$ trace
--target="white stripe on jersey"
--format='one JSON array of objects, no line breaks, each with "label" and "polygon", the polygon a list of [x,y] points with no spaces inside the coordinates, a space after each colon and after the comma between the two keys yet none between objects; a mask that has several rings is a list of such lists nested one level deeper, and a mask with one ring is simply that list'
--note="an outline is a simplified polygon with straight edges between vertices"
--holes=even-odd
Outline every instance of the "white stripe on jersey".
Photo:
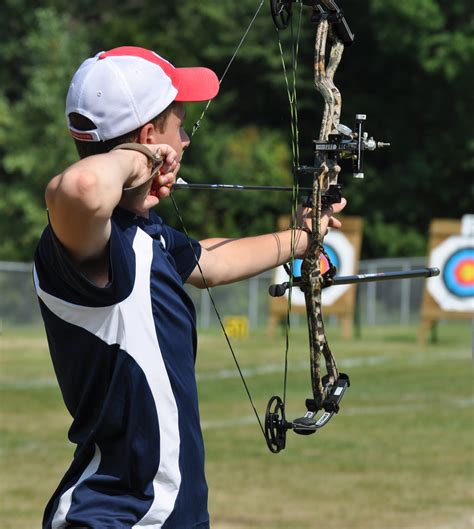
[{"label": "white stripe on jersey", "polygon": [[[134,527],[142,529],[149,528],[159,529],[172,513],[181,482],[179,463],[180,439],[178,424],[178,410],[156,334],[151,302],[150,285],[150,273],[153,256],[153,239],[138,227],[133,244],[136,261],[135,283],[132,291],[128,298],[115,305],[104,307],[87,307],[70,303],[44,292],[40,286],[36,270],[34,268],[34,281],[38,296],[55,315],[67,322],[82,327],[110,345],[119,343],[121,349],[133,357],[145,375],[154,399],[160,432],[160,459],[158,471],[153,481],[154,499],[149,511]],[[54,518],[58,528],[66,521],[65,516],[70,507],[74,486],[61,496],[59,506]],[[76,484],[83,480],[87,471],[94,468],[97,453]],[[96,467],[89,475],[97,471]]]},{"label": "white stripe on jersey", "polygon": [[95,449],[95,453],[92,459],[78,480],[76,484],[69,488],[61,497],[56,511],[52,521],[52,529],[60,529],[65,526],[66,516],[71,504],[71,500],[73,492],[76,486],[96,472],[99,466],[101,458],[100,448],[96,444]]}]

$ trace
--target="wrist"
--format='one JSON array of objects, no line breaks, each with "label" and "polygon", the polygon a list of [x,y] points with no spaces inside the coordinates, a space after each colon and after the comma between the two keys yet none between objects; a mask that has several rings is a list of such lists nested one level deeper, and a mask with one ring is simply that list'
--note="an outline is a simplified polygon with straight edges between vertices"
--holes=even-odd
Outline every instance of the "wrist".
[{"label": "wrist", "polygon": [[143,172],[144,167],[147,163],[145,156],[137,152],[129,151],[122,149],[113,149],[109,152],[114,158],[114,166],[118,166],[119,170],[114,170],[113,177],[122,189],[133,185],[133,182],[137,180]]},{"label": "wrist", "polygon": [[304,256],[309,245],[312,233],[310,229],[306,226],[297,226],[290,229],[293,242],[295,255],[299,258]]},{"label": "wrist", "polygon": [[[160,170],[163,164],[163,160],[159,147],[156,152],[152,152],[147,146],[137,143],[125,143],[117,146],[111,150],[126,151],[131,152],[135,161],[134,169],[124,183],[124,190],[126,191],[135,187],[133,184],[137,178],[141,181],[137,184],[139,185],[145,183],[156,175]],[[146,176],[142,175],[145,171]],[[147,170],[144,169],[146,165]]]}]

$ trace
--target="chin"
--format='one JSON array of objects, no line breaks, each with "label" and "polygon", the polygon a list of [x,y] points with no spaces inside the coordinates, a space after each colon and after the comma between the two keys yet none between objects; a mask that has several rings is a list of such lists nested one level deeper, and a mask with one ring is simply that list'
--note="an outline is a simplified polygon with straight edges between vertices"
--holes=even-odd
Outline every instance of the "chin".
[{"label": "chin", "polygon": [[159,204],[160,200],[158,197],[151,195],[149,195],[146,200],[144,206],[146,210],[149,210],[155,207]]}]

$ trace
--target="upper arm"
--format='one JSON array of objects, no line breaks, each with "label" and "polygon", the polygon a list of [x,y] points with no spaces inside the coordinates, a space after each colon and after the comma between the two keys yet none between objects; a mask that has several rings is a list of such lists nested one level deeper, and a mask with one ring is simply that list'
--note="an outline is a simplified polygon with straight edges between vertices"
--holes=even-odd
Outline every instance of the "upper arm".
[{"label": "upper arm", "polygon": [[70,254],[74,261],[79,263],[89,260],[100,259],[106,249],[111,230],[110,218],[101,212],[99,198],[95,192],[95,177],[92,172],[69,170],[53,178],[46,188],[45,197],[51,226],[56,236]]},{"label": "upper arm", "polygon": [[229,244],[233,242],[233,239],[214,238],[200,241],[201,253],[198,263],[195,267],[188,279],[189,283],[199,288],[205,288],[229,283],[234,281],[233,270],[239,266],[233,254],[229,252]]},{"label": "upper arm", "polygon": [[201,254],[198,262],[191,273],[187,278],[186,282],[198,288],[206,288],[206,285],[210,287],[214,284],[212,272],[216,265],[216,258],[214,254],[206,249],[205,247],[201,246]]}]

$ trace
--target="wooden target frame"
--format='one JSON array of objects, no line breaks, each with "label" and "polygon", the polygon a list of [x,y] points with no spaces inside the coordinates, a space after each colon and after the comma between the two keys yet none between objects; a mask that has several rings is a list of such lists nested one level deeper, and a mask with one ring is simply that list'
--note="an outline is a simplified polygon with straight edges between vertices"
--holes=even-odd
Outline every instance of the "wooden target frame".
[{"label": "wooden target frame", "polygon": [[[331,315],[336,316],[342,325],[342,337],[347,340],[353,338],[353,326],[356,303],[356,292],[357,285],[351,284],[341,296],[330,305],[324,305],[324,316]],[[350,216],[341,218],[343,225],[342,232],[354,249],[353,268],[348,274],[354,274],[358,272],[358,264],[360,260],[360,254],[362,241],[363,217]],[[288,304],[288,300],[286,296],[281,297],[271,297],[269,307],[268,334],[273,337],[279,325],[286,321]],[[290,221],[289,216],[279,217],[278,224],[278,230],[286,230]],[[295,305],[293,302],[291,312],[298,314],[306,314],[306,309],[305,305]]]},{"label": "wooden target frame", "polygon": [[[428,285],[425,284],[420,315],[420,323],[418,341],[421,345],[425,345],[429,332],[433,338],[439,320],[471,320],[474,316],[474,312],[467,312],[446,310],[440,307],[438,303],[432,296],[428,290]],[[445,241],[449,238],[457,235],[461,235],[461,220],[449,219],[433,219],[430,226],[429,255]]]}]

